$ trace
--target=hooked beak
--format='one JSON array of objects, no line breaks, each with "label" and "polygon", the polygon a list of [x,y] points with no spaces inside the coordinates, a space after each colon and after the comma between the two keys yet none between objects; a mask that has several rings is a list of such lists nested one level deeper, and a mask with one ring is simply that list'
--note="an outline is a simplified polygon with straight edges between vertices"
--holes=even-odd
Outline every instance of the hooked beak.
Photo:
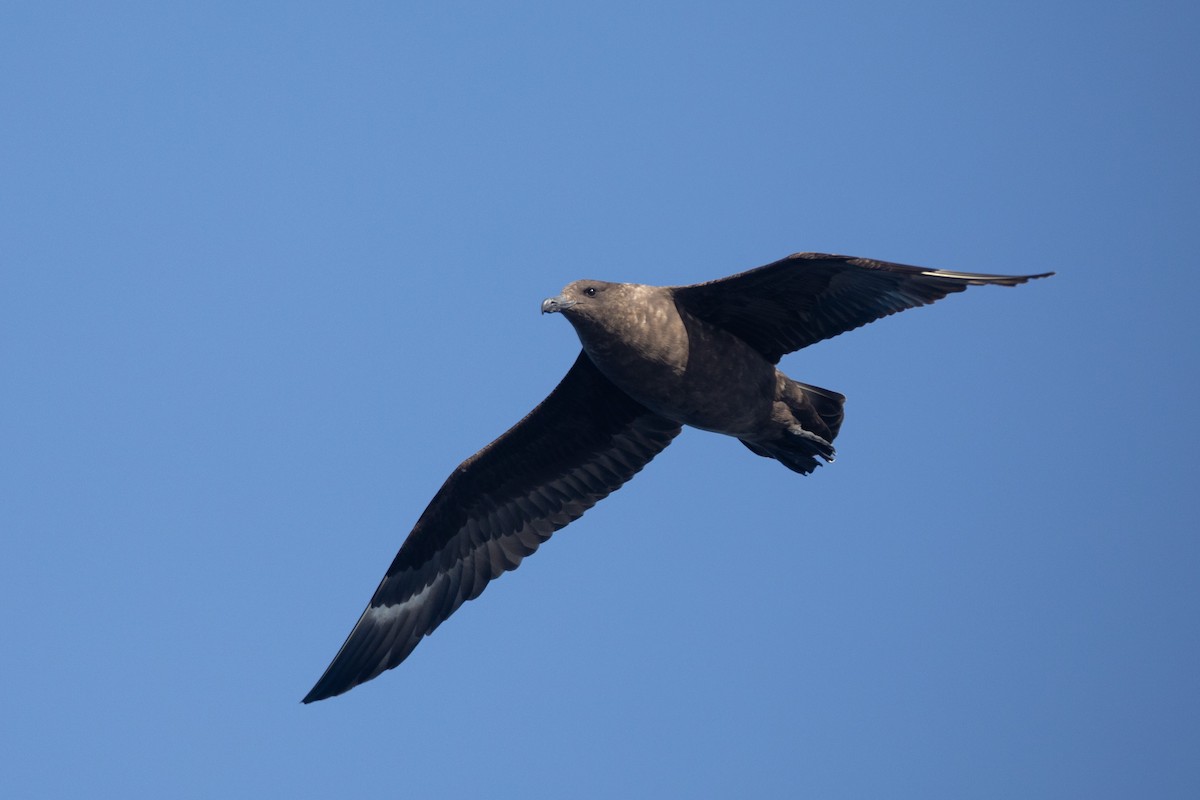
[{"label": "hooked beak", "polygon": [[556,313],[564,311],[576,304],[576,301],[566,300],[562,295],[545,299],[541,305],[541,314],[552,313]]}]

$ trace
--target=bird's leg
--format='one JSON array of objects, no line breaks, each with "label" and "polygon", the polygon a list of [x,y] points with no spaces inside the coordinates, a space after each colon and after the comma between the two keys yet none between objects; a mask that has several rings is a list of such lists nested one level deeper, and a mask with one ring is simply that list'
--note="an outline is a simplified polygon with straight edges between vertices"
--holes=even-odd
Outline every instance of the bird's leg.
[{"label": "bird's leg", "polygon": [[803,440],[815,445],[815,449],[820,456],[828,461],[834,461],[834,449],[832,443],[820,436],[805,429],[798,425],[793,425],[786,428],[785,431],[788,436]]}]

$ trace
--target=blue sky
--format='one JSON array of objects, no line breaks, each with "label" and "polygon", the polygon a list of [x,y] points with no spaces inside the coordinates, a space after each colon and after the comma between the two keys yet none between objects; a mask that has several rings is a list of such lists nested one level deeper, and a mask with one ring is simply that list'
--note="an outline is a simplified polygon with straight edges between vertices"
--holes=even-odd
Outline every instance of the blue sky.
[{"label": "blue sky", "polygon": [[[0,13],[0,471],[3,795],[14,797],[360,797],[1195,797],[1200,795],[1200,538],[1196,537],[1197,357],[1195,234],[1200,215],[1198,11],[1187,3],[479,3],[10,3]],[[786,357],[788,374],[849,395],[837,462],[804,479],[724,438],[689,430],[634,480],[457,613],[401,667],[343,697],[305,707],[299,703],[340,645],[414,520],[453,466],[519,419],[558,381],[579,348],[565,320],[538,315],[538,302],[580,276],[673,285],[717,278],[805,249],[979,272],[1059,272],[1019,289],[976,289]]]}]

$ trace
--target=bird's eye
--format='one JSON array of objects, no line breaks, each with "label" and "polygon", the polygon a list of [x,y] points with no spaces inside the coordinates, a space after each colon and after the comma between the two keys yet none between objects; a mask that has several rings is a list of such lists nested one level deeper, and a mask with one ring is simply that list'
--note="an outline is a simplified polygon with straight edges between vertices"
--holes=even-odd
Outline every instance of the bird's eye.
[{"label": "bird's eye", "polygon": [[589,297],[593,297],[596,295],[597,291],[595,287],[588,287],[584,289],[584,294]]}]

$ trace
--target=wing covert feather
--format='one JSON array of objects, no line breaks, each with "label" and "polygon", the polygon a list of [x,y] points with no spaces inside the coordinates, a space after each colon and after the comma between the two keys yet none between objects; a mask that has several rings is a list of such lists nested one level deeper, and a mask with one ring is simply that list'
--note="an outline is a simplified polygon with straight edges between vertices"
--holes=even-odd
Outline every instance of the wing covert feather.
[{"label": "wing covert feather", "polygon": [[771,264],[718,280],[673,288],[676,302],[693,315],[731,331],[775,363],[786,354],[909,308],[928,304],[973,285],[1013,286],[1053,274],[1006,276],[945,271],[846,256],[815,253],[798,253]]},{"label": "wing covert feather", "polygon": [[582,351],[569,372],[548,397],[510,430],[459,465],[440,488],[401,547],[367,607],[329,667],[303,702],[307,703],[340,694],[398,664],[463,603],[479,596],[489,581],[514,568],[550,536],[631,478],[679,433],[680,425],[650,412],[608,381]]}]

